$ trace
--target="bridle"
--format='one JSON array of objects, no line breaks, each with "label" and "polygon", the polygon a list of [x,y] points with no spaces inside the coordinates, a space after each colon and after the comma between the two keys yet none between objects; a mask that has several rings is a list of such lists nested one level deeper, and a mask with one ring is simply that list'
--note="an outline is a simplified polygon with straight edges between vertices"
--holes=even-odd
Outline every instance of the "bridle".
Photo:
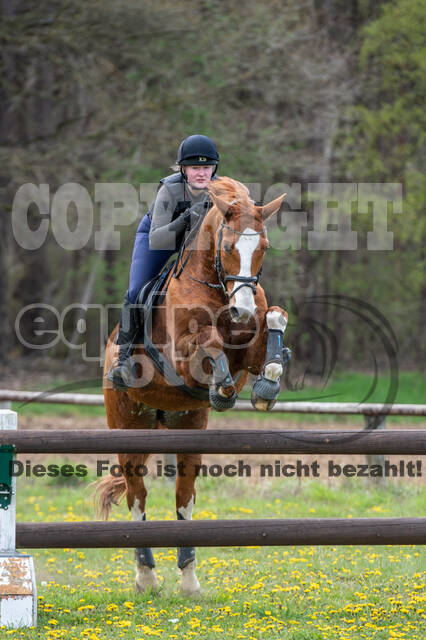
[{"label": "bridle", "polygon": [[[264,227],[261,231],[253,233],[248,233],[236,231],[233,227],[226,225],[223,220],[219,230],[217,248],[214,262],[214,266],[218,279],[218,284],[205,283],[216,288],[221,288],[228,301],[243,287],[248,287],[252,289],[254,295],[256,295],[257,287],[256,289],[262,270],[262,265],[255,276],[250,276],[228,275],[223,266],[221,259],[221,250],[223,231],[225,228],[230,230],[237,235],[244,236],[265,235],[265,231]],[[227,292],[226,283],[230,281],[235,282],[240,282],[241,284],[234,289],[231,293]]]},{"label": "bridle", "polygon": [[[221,289],[228,301],[243,287],[248,287],[252,289],[254,295],[256,295],[257,287],[262,270],[262,265],[255,276],[236,276],[227,274],[223,266],[221,259],[221,250],[223,234],[223,230],[226,228],[241,236],[265,235],[267,229],[263,228],[260,232],[248,233],[236,231],[233,227],[226,225],[224,220],[223,220],[218,232],[218,240],[214,262],[214,268],[218,279],[218,283],[212,283],[205,280],[200,280],[188,274],[191,279],[205,285],[215,289]],[[242,283],[230,293],[227,290],[226,283],[231,281]],[[191,249],[177,276],[174,273],[174,277],[178,277],[186,264],[193,249]],[[235,204],[235,200],[228,205]]]}]

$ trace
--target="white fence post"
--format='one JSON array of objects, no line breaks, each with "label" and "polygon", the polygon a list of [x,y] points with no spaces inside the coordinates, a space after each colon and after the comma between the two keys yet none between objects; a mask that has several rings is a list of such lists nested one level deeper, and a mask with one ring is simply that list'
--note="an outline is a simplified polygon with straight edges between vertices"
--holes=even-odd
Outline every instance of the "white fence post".
[{"label": "white fence post", "polygon": [[[0,448],[0,626],[12,628],[36,626],[37,618],[37,598],[33,557],[26,554],[21,554],[16,551],[15,535],[16,529],[16,479],[12,474],[11,463],[14,459],[14,449],[5,445]],[[0,430],[8,429],[17,430],[17,413],[9,410],[0,410]]]}]

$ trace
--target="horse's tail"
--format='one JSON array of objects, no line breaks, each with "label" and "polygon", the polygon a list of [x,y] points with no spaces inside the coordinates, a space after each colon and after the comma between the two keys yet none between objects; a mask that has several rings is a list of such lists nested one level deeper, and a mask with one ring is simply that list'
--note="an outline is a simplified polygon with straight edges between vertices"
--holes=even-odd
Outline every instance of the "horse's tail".
[{"label": "horse's tail", "polygon": [[122,497],[126,490],[126,482],[123,475],[116,477],[109,474],[96,484],[95,492],[95,505],[96,515],[100,517],[103,520],[107,520],[109,516],[112,504],[118,505]]}]

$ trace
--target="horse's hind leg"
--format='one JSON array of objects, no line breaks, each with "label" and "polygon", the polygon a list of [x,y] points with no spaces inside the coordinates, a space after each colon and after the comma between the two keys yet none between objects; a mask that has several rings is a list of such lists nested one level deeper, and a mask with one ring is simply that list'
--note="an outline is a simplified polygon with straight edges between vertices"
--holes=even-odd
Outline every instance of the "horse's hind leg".
[{"label": "horse's hind leg", "polygon": [[[126,475],[126,484],[127,488],[126,495],[128,507],[134,521],[146,521],[145,505],[147,493],[142,476],[149,454],[119,454],[119,462]],[[154,568],[155,562],[151,548],[135,548],[135,568],[136,572],[135,585],[136,590],[140,592],[145,592],[149,587],[154,591],[158,590],[159,586]],[[125,470],[127,465],[128,471]]]},{"label": "horse's hind leg", "polygon": [[[191,520],[196,497],[195,482],[196,476],[201,464],[201,455],[197,454],[177,454],[177,460],[178,464],[177,469],[176,496],[176,511],[178,520]],[[198,594],[200,590],[200,585],[195,572],[196,563],[194,547],[178,547],[178,566],[181,571],[180,591],[188,595]]]},{"label": "horse's hind leg", "polygon": [[[176,511],[178,520],[191,520],[196,496],[195,483],[201,464],[201,454],[177,454],[176,504]],[[178,567],[181,572],[180,590],[187,595],[198,595],[200,591],[200,585],[195,572],[196,563],[194,547],[179,547],[178,552]],[[208,420],[209,409],[180,412],[164,412],[162,416],[162,426],[171,429],[206,429]]]},{"label": "horse's hind leg", "polygon": [[[128,429],[130,434],[132,429],[155,429],[157,425],[157,410],[150,407],[134,399],[127,393],[119,392],[104,388],[105,404],[109,429]],[[127,504],[134,521],[145,521],[145,505],[147,493],[143,479],[144,466],[148,460],[149,454],[119,454],[118,459],[125,478]],[[136,562],[136,576],[135,589],[142,592],[151,587],[155,591],[158,587],[158,583],[154,568],[154,558],[150,548],[139,548],[135,550]],[[104,499],[108,506],[112,500],[105,491],[106,495]],[[108,481],[107,485],[114,486],[113,479]]]}]

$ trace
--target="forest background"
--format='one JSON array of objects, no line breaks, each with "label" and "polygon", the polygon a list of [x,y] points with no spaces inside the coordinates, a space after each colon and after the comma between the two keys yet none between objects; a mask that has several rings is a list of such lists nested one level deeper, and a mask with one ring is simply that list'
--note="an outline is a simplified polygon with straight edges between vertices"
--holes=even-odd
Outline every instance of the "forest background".
[{"label": "forest background", "polygon": [[[82,309],[66,313],[64,330],[68,340],[45,350],[23,345],[16,333],[16,316],[29,304],[36,308],[22,317],[20,331],[40,346],[46,338],[35,333],[40,303],[54,307],[61,313],[68,305],[120,305],[124,296],[137,221],[117,227],[121,234],[121,249],[95,248],[95,233],[99,226],[99,212],[96,208],[93,235],[82,249],[68,252],[59,245],[51,229],[39,250],[24,248],[16,241],[11,224],[12,204],[17,190],[25,183],[48,184],[51,196],[65,183],[81,183],[93,197],[95,183],[131,183],[138,191],[140,184],[155,183],[170,172],[180,140],[196,132],[213,137],[221,155],[220,174],[261,186],[261,199],[272,185],[301,185],[301,204],[286,201],[271,233],[275,241],[265,260],[262,281],[270,302],[288,309],[291,320],[287,336],[296,363],[308,374],[324,376],[328,368],[370,371],[394,359],[400,369],[424,371],[426,300],[425,259],[426,233],[425,211],[426,187],[422,167],[425,138],[426,52],[424,27],[426,8],[422,0],[326,0],[278,1],[196,0],[192,3],[166,0],[41,1],[5,0],[1,3],[0,156],[0,362],[5,366],[43,359],[43,367],[54,366],[100,375],[99,363],[82,358],[84,342],[92,355],[102,352],[105,337],[99,330],[98,314],[92,309],[83,314],[88,326],[82,335],[75,329]],[[391,183],[402,184],[402,213],[389,208],[386,225],[393,234],[392,250],[374,250],[367,247],[367,233],[373,229],[373,211],[352,203],[352,228],[357,234],[357,250],[310,249],[307,232],[314,227],[313,203],[308,199],[309,183]],[[293,246],[286,235],[286,223],[306,211],[306,225],[301,231],[301,247]],[[28,226],[36,230],[41,220],[37,207],[28,210]],[[146,213],[146,203],[141,203],[139,219]],[[72,228],[74,212],[70,207],[69,222]]]}]

